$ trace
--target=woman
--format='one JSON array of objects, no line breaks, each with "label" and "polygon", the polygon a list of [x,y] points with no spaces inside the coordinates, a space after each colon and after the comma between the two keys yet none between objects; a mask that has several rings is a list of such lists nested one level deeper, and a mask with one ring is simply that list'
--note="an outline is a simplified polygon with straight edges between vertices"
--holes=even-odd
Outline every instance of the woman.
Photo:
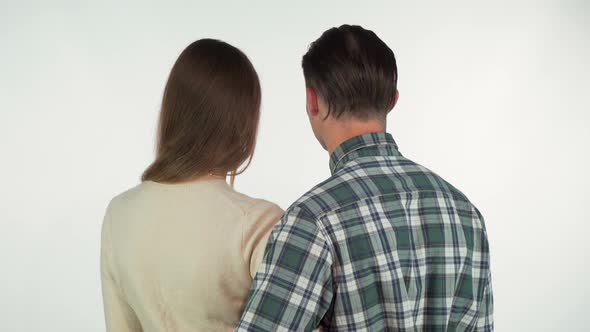
[{"label": "woman", "polygon": [[[234,177],[243,171],[239,166],[249,163],[253,154],[258,124],[261,93],[257,73],[248,59],[240,50],[224,42],[204,38],[191,44],[182,53],[172,68],[164,93],[158,129],[157,156],[143,175],[141,184],[113,199],[107,209],[102,231],[101,271],[107,331],[230,331],[237,324],[253,277],[263,254],[268,234],[283,212],[278,206],[263,200],[251,198],[232,190]],[[225,183],[228,175],[232,186]]]}]

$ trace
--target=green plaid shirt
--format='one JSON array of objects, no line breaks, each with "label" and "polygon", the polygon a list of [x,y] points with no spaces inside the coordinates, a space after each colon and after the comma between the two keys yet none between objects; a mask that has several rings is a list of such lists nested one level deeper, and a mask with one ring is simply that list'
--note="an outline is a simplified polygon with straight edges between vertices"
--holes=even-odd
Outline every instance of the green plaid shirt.
[{"label": "green plaid shirt", "polygon": [[330,164],[332,176],[312,189],[293,204],[271,233],[263,261],[255,278],[247,305],[236,331],[310,331],[319,327],[325,331],[493,331],[493,308],[488,241],[482,216],[463,194],[436,174],[402,156],[390,134],[372,133],[350,139],[338,147],[331,156]]}]

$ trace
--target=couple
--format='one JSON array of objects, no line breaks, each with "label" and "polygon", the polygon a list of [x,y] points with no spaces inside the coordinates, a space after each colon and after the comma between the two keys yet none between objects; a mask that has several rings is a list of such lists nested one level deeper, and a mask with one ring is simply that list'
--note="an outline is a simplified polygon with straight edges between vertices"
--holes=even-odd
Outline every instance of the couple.
[{"label": "couple", "polygon": [[[318,142],[329,152],[331,176],[307,192],[284,212],[275,204],[234,191],[233,180],[251,160],[255,145],[261,95],[257,73],[246,56],[239,49],[218,40],[202,39],[190,44],[177,59],[165,87],[159,123],[157,157],[144,173],[141,184],[113,199],[107,210],[102,231],[101,272],[107,330],[115,332],[140,331],[338,331],[492,331],[492,296],[487,235],[481,214],[460,191],[429,170],[401,156],[391,135],[386,132],[386,116],[397,103],[397,66],[393,51],[374,33],[358,26],[345,25],[327,30],[310,47],[302,61],[307,97],[307,114]],[[305,156],[296,156],[280,162],[305,162]]]}]

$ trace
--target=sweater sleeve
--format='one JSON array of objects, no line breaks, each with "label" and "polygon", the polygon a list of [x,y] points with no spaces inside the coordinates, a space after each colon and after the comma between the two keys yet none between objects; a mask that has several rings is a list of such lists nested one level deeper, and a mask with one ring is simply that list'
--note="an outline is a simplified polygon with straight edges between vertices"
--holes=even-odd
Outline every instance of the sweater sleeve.
[{"label": "sweater sleeve", "polygon": [[248,264],[251,278],[255,276],[258,268],[263,257],[270,232],[282,216],[284,212],[280,207],[275,204],[262,200],[260,200],[247,211],[245,221],[243,224],[242,246],[242,250],[245,262]]},{"label": "sweater sleeve", "polygon": [[106,331],[111,332],[141,332],[142,328],[134,312],[125,299],[116,279],[115,266],[113,261],[111,235],[111,207],[109,207],[104,218],[101,235],[101,262],[100,266],[105,319],[106,323]]}]

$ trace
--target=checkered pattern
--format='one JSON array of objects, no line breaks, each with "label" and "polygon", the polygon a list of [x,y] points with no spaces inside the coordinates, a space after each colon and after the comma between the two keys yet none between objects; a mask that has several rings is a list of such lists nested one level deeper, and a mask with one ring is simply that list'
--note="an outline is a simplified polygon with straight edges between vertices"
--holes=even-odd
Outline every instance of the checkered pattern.
[{"label": "checkered pattern", "polygon": [[333,175],[307,193],[290,207],[281,221],[272,231],[263,261],[254,281],[250,296],[237,331],[310,331],[319,327],[325,331],[493,331],[493,306],[487,237],[482,216],[463,194],[433,172],[401,156],[391,135],[384,133],[373,133],[356,137],[344,143],[332,154],[330,164]]}]

